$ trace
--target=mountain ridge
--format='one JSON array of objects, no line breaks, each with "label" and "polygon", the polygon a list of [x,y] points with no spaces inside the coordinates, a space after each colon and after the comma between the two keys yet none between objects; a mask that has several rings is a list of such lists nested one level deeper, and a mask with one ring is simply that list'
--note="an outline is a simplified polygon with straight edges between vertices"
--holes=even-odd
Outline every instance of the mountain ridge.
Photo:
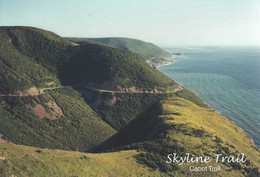
[{"label": "mountain ridge", "polygon": [[148,42],[145,42],[137,39],[122,37],[115,37],[95,38],[73,38],[65,37],[66,40],[67,38],[70,42],[71,41],[80,45],[88,43],[98,43],[119,48],[123,50],[129,51],[139,56],[149,64],[154,67],[156,67],[159,65],[169,62],[165,59],[173,57],[172,56],[172,55],[152,43]]}]

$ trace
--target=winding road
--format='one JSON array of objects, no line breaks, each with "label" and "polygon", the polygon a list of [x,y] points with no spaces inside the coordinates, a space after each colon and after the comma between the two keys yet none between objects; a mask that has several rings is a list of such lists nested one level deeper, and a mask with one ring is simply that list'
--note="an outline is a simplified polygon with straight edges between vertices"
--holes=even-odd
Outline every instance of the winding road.
[{"label": "winding road", "polygon": [[[134,91],[116,91],[110,90],[100,89],[89,87],[82,87],[82,89],[87,89],[99,92],[112,93],[133,93],[142,94],[146,93],[153,94],[158,94],[175,93],[179,91],[183,90],[183,87],[179,86],[179,87],[173,90],[165,91],[166,92],[156,91],[158,92],[150,91],[152,92],[144,91]],[[35,96],[39,95],[44,94],[46,90],[51,90],[63,88],[67,87],[71,87],[69,86],[57,86],[59,87],[42,88],[41,87],[38,91],[38,93],[30,93],[12,94],[4,94],[0,95],[0,97],[20,97],[31,96]]]}]

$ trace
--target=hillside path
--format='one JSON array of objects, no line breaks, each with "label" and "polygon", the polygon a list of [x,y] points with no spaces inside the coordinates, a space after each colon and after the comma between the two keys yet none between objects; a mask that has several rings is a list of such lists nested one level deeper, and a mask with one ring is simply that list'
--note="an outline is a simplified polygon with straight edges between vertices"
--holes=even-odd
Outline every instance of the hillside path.
[{"label": "hillside path", "polygon": [[[136,92],[124,91],[118,91],[108,90],[100,89],[89,87],[85,87],[82,89],[87,89],[100,92],[111,93],[127,93],[144,94],[144,93],[151,94],[160,94],[175,93],[179,91],[183,90],[183,87],[179,86],[179,87],[173,90],[164,92],[159,91],[157,92],[140,91]],[[57,86],[59,87],[42,88],[39,89],[38,93],[30,93],[14,94],[4,94],[0,95],[0,97],[20,97],[31,96],[35,96],[39,95],[44,94],[46,90],[52,90],[61,88],[70,87],[68,86]]]},{"label": "hillside path", "polygon": [[9,97],[7,96],[11,97],[15,97],[19,96],[17,97],[31,96],[35,96],[39,95],[44,94],[45,90],[52,90],[62,88],[67,86],[59,86],[57,87],[42,88],[39,89],[38,93],[35,93],[31,94],[33,93],[28,93],[14,94],[4,94],[0,95],[0,97]]},{"label": "hillside path", "polygon": [[89,89],[95,91],[101,92],[114,93],[137,93],[142,94],[146,93],[153,94],[168,93],[175,93],[179,91],[183,90],[183,86],[182,88],[179,84],[179,87],[173,90],[163,92],[161,91],[153,92],[152,90],[151,92],[147,91],[139,91],[135,92],[127,91],[118,91],[108,90],[100,89],[89,87],[84,87],[85,89]]}]

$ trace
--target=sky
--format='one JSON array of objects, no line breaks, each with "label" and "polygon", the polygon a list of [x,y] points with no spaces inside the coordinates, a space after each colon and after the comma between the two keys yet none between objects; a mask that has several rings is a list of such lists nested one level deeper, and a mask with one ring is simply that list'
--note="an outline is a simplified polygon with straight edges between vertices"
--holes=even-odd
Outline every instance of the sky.
[{"label": "sky", "polygon": [[126,37],[139,39],[159,45],[164,46],[207,46],[219,46],[240,45],[245,46],[250,45],[260,45],[260,0],[141,0],[45,0],[0,0],[0,26],[32,26],[55,32],[59,35],[65,37]]}]

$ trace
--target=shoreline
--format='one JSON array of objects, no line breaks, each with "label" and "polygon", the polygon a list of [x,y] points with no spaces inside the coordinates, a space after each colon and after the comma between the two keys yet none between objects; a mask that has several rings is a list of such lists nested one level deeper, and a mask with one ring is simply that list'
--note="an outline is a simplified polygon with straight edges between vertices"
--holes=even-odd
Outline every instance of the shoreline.
[{"label": "shoreline", "polygon": [[157,65],[156,68],[158,71],[159,67],[164,66],[171,65],[169,64],[176,62],[174,61],[167,61],[167,63]]},{"label": "shoreline", "polygon": [[[226,118],[232,123],[241,129],[242,129],[251,140],[251,141],[255,146],[260,147],[258,142],[256,138],[255,140],[255,136],[252,136],[255,134],[250,133],[251,130],[240,125],[239,121],[237,121],[231,116],[225,113],[223,113],[223,110],[217,109],[211,102],[205,101],[208,99],[203,98],[203,96],[199,95],[201,94],[195,91],[195,90],[191,88],[187,88],[183,86],[182,85],[182,84],[176,81],[172,78],[176,83],[182,86],[182,87],[187,89],[199,96],[203,101],[203,102],[207,104],[209,108],[213,110]],[[168,58],[168,63],[162,64],[157,66],[157,69],[164,74],[163,72],[159,70],[159,67],[162,66],[166,66],[170,64],[175,62],[176,57],[179,57],[175,55],[173,58]],[[171,59],[175,60],[174,61],[169,61]]]},{"label": "shoreline", "polygon": [[156,65],[158,66],[155,66],[158,71],[159,67],[164,66],[166,66],[170,64],[176,62],[173,60],[179,56],[181,55],[173,55],[172,53],[172,57],[168,58],[164,58],[166,62],[167,63],[163,63]]},{"label": "shoreline", "polygon": [[[239,128],[244,132],[245,132],[249,139],[250,137],[252,144],[253,144],[258,147],[260,147],[257,144],[256,145],[254,140],[250,135],[249,137],[249,133],[245,130],[247,129],[245,129],[240,126],[233,120],[228,116],[223,114],[221,111],[222,110],[218,110],[213,107],[215,106],[213,106],[200,96],[199,93],[198,93],[194,90],[190,88],[189,89],[185,87],[180,83],[174,80],[174,82],[175,82],[179,85],[184,89],[186,89],[194,93],[199,97],[201,98],[204,103],[206,103],[206,104],[209,108],[215,112],[216,112],[225,118],[233,124]],[[166,64],[160,65],[157,67],[161,66],[168,65],[172,63],[174,63],[174,61],[171,61]]]}]

